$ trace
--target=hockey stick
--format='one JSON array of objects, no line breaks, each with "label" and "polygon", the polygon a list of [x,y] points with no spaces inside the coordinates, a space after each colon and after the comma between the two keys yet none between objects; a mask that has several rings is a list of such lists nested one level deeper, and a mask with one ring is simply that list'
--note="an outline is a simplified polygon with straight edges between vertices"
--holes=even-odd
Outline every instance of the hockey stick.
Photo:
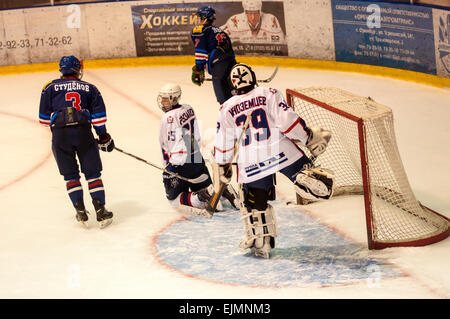
[{"label": "hockey stick", "polygon": [[[227,184],[222,182],[221,181],[219,187],[218,191],[213,194],[206,208],[207,211],[212,215],[215,211],[219,201],[225,189]],[[246,120],[242,129],[242,131],[238,140],[234,146],[233,155],[232,160],[231,158],[230,163],[232,163],[236,160],[238,150],[242,140],[244,134],[248,128],[248,127],[250,123],[251,116],[249,113],[246,118]]]},{"label": "hockey stick", "polygon": [[270,77],[266,79],[262,80],[257,80],[257,82],[264,83],[266,83],[271,82],[276,75],[278,71],[278,67],[279,68],[278,64],[277,64],[274,71]]},{"label": "hockey stick", "polygon": [[145,160],[137,156],[130,153],[126,152],[119,148],[115,147],[116,150],[120,152],[136,159],[145,163],[162,171],[168,174],[176,177],[182,180],[195,184],[203,182],[207,180],[208,179],[208,175],[207,174],[203,174],[196,178],[192,179],[187,178],[180,175],[176,173],[172,172],[152,163]]},{"label": "hockey stick", "polygon": [[[257,80],[258,83],[268,83],[272,81],[276,75],[278,71],[279,65],[276,65],[275,69],[270,77],[266,79],[261,80]],[[210,78],[207,78],[204,80],[208,81],[212,81],[214,79]]]}]

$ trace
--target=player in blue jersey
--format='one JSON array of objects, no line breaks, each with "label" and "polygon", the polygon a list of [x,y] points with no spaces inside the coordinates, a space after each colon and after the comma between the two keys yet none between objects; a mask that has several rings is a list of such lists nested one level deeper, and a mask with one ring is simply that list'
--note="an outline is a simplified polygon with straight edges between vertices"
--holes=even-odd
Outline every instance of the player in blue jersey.
[{"label": "player in blue jersey", "polygon": [[215,10],[210,6],[200,8],[196,14],[199,18],[200,22],[191,32],[191,37],[194,44],[195,56],[195,65],[192,69],[192,82],[199,86],[204,82],[205,76],[205,68],[212,76],[213,86],[217,101],[221,104],[232,96],[232,90],[228,82],[228,76],[231,69],[236,63],[235,56],[229,36],[224,31],[217,27],[212,25],[215,19]]},{"label": "player in blue jersey", "polygon": [[[83,199],[83,190],[80,181],[80,173],[77,156],[83,173],[87,181],[90,194],[96,212],[96,216],[101,228],[105,227],[111,223],[113,214],[105,208],[105,194],[101,177],[102,165],[99,150],[110,152],[114,149],[114,141],[107,132],[105,124],[106,120],[106,110],[102,96],[95,86],[85,81],[81,81],[83,70],[81,62],[75,56],[63,56],[60,61],[59,65],[62,76],[46,84],[42,90],[39,111],[39,120],[41,124],[50,127],[52,134],[52,149],[60,174],[64,176],[68,194],[76,211],[76,219],[87,227],[88,215]],[[92,125],[99,138],[95,139],[91,129]]]}]

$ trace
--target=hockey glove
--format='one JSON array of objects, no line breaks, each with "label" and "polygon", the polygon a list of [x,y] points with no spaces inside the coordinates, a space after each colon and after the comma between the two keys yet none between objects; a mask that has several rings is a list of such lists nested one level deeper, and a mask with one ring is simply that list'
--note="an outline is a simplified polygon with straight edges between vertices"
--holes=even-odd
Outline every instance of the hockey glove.
[{"label": "hockey glove", "polygon": [[325,150],[331,137],[331,132],[318,127],[311,127],[309,133],[309,137],[306,143],[306,146],[314,157],[316,157],[322,154]]},{"label": "hockey glove", "polygon": [[192,76],[191,78],[193,83],[199,86],[201,86],[203,83],[205,79],[205,70],[198,71],[196,65],[194,65],[192,69]]},{"label": "hockey glove", "polygon": [[219,165],[219,179],[222,183],[226,184],[230,183],[232,175],[232,163],[228,164]]},{"label": "hockey glove", "polygon": [[99,135],[99,139],[97,141],[99,149],[105,152],[109,152],[113,151],[115,146],[114,143],[113,139],[111,138],[110,134],[106,133]]}]

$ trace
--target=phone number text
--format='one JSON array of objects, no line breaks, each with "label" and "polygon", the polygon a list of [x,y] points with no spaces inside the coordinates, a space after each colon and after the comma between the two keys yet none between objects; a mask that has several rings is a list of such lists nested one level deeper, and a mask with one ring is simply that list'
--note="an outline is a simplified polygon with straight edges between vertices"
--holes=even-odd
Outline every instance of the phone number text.
[{"label": "phone number text", "polygon": [[60,46],[66,46],[72,44],[72,36],[63,36],[61,37],[56,37],[40,38],[28,39],[12,40],[0,41],[0,50],[5,49],[14,49],[33,48],[49,46],[53,47]]}]

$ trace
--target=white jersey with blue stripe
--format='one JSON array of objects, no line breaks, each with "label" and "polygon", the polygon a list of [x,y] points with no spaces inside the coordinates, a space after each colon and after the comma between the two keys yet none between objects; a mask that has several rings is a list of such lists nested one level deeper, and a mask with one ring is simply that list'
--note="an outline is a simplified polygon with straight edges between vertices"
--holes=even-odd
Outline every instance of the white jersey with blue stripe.
[{"label": "white jersey with blue stripe", "polygon": [[235,95],[224,103],[221,107],[218,118],[215,145],[215,159],[218,164],[225,164],[232,161],[234,146],[242,131],[247,115],[251,117],[249,126],[242,139],[237,155],[238,183],[249,183],[275,173],[300,159],[304,154],[291,140],[297,140],[305,144],[308,138],[308,129],[305,123],[293,109],[288,106],[281,92],[272,88],[262,87],[257,87],[244,95]]},{"label": "white jersey with blue stripe", "polygon": [[201,141],[196,117],[193,108],[187,104],[180,105],[177,105],[171,110],[164,114],[160,121],[160,134],[159,139],[163,157],[163,163],[165,167],[170,164],[175,165],[182,165],[191,160],[190,156],[198,152]]}]

